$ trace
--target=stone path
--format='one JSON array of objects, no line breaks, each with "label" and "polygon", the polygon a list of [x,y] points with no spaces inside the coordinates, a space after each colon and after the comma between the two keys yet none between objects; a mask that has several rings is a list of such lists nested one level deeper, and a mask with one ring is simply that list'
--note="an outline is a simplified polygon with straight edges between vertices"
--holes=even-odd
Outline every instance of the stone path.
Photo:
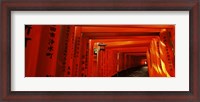
[{"label": "stone path", "polygon": [[113,76],[114,77],[149,77],[148,73],[148,69],[147,66],[141,66],[143,67],[131,68],[130,68],[126,70],[120,72]]}]

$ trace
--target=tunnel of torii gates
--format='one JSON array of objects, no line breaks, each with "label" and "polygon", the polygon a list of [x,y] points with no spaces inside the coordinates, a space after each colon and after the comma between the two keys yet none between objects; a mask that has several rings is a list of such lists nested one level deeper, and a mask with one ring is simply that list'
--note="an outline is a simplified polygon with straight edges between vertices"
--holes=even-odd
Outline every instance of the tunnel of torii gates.
[{"label": "tunnel of torii gates", "polygon": [[148,71],[149,77],[175,77],[175,25],[25,25],[25,77],[110,77],[121,71],[136,67],[145,65],[148,66]]}]

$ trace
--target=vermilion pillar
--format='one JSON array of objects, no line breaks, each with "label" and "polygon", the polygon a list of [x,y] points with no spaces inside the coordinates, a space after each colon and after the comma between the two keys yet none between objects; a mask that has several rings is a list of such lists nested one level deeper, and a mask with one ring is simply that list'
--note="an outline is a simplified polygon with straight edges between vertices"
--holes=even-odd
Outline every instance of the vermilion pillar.
[{"label": "vermilion pillar", "polygon": [[55,76],[56,74],[56,66],[58,50],[59,42],[61,27],[61,26],[52,25],[50,26],[44,25],[46,26],[42,26],[41,37],[40,41],[41,41],[39,49],[39,52],[37,62],[38,60],[37,65],[36,77],[37,76],[42,76],[40,77],[49,76]]},{"label": "vermilion pillar", "polygon": [[39,55],[38,57],[39,52],[39,48],[41,41],[40,43],[41,32],[43,27],[42,26],[32,25],[26,25],[25,30],[25,45],[26,43],[25,48],[25,76],[28,77],[32,77],[36,76],[36,71],[38,59]]}]

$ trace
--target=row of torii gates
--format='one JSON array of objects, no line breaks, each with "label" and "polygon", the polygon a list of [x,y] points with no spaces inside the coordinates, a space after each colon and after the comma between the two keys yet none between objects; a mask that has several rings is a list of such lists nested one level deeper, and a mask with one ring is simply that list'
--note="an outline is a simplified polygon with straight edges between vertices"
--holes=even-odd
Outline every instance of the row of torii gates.
[{"label": "row of torii gates", "polygon": [[25,76],[28,77],[108,77],[112,76],[121,71],[131,68],[144,65],[148,65],[148,72],[150,77],[175,77],[175,25],[26,25],[25,28]]}]

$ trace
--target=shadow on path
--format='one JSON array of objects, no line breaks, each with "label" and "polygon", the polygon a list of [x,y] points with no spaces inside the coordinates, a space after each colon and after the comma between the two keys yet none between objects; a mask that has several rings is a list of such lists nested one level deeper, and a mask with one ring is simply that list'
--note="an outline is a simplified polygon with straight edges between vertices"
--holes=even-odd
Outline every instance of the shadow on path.
[{"label": "shadow on path", "polygon": [[129,68],[126,70],[124,70],[114,75],[113,77],[149,77],[148,72],[148,70],[147,66],[141,66],[137,67]]}]

